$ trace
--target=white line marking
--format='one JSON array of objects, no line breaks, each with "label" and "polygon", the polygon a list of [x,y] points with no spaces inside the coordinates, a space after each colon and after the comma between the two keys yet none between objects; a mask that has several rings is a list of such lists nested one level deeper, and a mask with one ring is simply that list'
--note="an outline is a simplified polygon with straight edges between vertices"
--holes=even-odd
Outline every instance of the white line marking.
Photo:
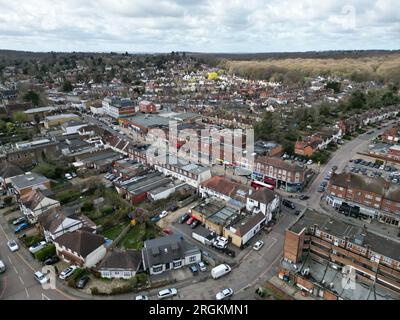
[{"label": "white line marking", "polygon": [[21,277],[20,275],[19,278],[22,284],[24,285],[24,282],[22,278]]},{"label": "white line marking", "polygon": [[27,289],[28,288],[25,288],[26,294],[28,299],[30,297],[29,293]]}]

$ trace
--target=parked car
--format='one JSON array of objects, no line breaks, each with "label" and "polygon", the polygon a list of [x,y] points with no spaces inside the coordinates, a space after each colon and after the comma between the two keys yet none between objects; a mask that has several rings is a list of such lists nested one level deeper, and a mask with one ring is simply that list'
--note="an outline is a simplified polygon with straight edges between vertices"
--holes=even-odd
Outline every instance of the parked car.
[{"label": "parked car", "polygon": [[191,225],[196,219],[194,217],[190,217],[187,221],[187,223],[186,221],[187,225]]},{"label": "parked car", "polygon": [[168,209],[169,211],[173,212],[177,210],[178,210],[179,207],[177,205],[173,204],[174,205],[170,205]]},{"label": "parked car", "polygon": [[25,217],[20,217],[16,219],[11,223],[14,225],[19,225],[26,222],[27,221]]},{"label": "parked car", "polygon": [[189,268],[192,273],[193,275],[194,273],[194,275],[198,273],[198,270],[196,266],[194,265],[190,265]]},{"label": "parked car", "polygon": [[46,265],[53,265],[58,262],[60,261],[60,260],[58,256],[52,256],[54,257],[50,257],[45,260],[43,264]]},{"label": "parked car", "polygon": [[14,240],[11,240],[7,242],[7,246],[8,246],[11,252],[15,252],[19,250],[19,246],[18,245]]},{"label": "parked car", "polygon": [[196,220],[190,225],[191,229],[194,229],[198,227],[201,223],[199,220]]},{"label": "parked car", "polygon": [[216,294],[216,300],[223,300],[227,298],[232,296],[234,292],[233,293],[233,289],[229,288],[227,288],[221,291]]},{"label": "parked car", "polygon": [[135,297],[135,300],[140,301],[145,301],[149,300],[149,297],[145,295],[139,295]]},{"label": "parked car", "polygon": [[177,289],[173,288],[167,288],[169,289],[165,289],[158,292],[158,297],[159,299],[163,299],[175,296],[176,294],[177,296]]},{"label": "parked car", "polygon": [[179,218],[179,223],[182,224],[186,222],[190,219],[190,215],[186,213]]},{"label": "parked car", "polygon": [[68,173],[67,174],[66,172],[65,177],[67,180],[72,180],[72,176]]},{"label": "parked car", "polygon": [[218,236],[213,242],[213,244],[216,248],[221,249],[223,249],[227,247],[228,243],[228,239],[220,236]]},{"label": "parked car", "polygon": [[215,280],[231,272],[232,270],[232,269],[229,265],[225,264],[222,264],[216,267],[211,270],[211,275]]},{"label": "parked car", "polygon": [[0,274],[5,272],[6,271],[6,267],[5,264],[1,259],[0,262]]},{"label": "parked car", "polygon": [[35,272],[34,276],[37,281],[41,284],[44,284],[48,282],[49,280],[42,272],[38,271],[36,272]]},{"label": "parked car", "polygon": [[77,177],[77,174],[74,172],[72,172],[71,175],[74,179],[75,178]]},{"label": "parked car", "polygon": [[302,195],[298,198],[301,200],[307,200],[311,197],[304,195]]},{"label": "parked car", "polygon": [[165,229],[163,229],[163,233],[167,235],[172,235],[173,233],[173,231],[171,229],[167,228]]},{"label": "parked car", "polygon": [[204,261],[203,263],[202,261],[198,263],[200,271],[204,272],[207,271],[207,268],[205,264],[204,265]]},{"label": "parked car", "polygon": [[76,285],[76,286],[78,289],[82,289],[86,286],[90,279],[89,276],[83,276],[83,277],[79,279]]},{"label": "parked car", "polygon": [[15,233],[18,233],[22,231],[23,230],[27,229],[29,226],[29,224],[28,223],[24,223],[15,228]]},{"label": "parked car", "polygon": [[59,278],[62,280],[64,280],[71,276],[78,267],[76,266],[70,266],[64,270],[60,273]]},{"label": "parked car", "polygon": [[155,223],[161,220],[161,218],[157,215],[158,216],[153,216],[155,217],[151,218],[151,222],[155,222]]},{"label": "parked car", "polygon": [[33,244],[30,248],[29,246],[29,251],[33,254],[43,249],[46,245],[46,241],[40,241],[42,242],[37,242],[39,243]]},{"label": "parked car", "polygon": [[160,219],[165,218],[167,215],[168,217],[168,212],[166,211],[161,211],[163,212],[159,215]]},{"label": "parked car", "polygon": [[253,247],[254,250],[257,251],[258,251],[263,247],[264,243],[261,239],[260,241],[257,241]]},{"label": "parked car", "polygon": [[312,165],[313,163],[312,159],[311,161],[310,159],[307,163],[307,165]]},{"label": "parked car", "polygon": [[300,210],[296,210],[294,214],[297,216],[298,216],[302,213],[301,212]]},{"label": "parked car", "polygon": [[282,203],[283,205],[289,208],[294,210],[296,208],[293,202],[292,202],[288,200],[283,200]]}]

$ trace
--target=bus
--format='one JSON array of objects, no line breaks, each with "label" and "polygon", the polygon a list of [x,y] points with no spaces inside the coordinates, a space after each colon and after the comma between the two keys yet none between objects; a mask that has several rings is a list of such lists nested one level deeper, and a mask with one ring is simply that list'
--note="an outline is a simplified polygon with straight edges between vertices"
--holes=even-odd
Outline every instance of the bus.
[{"label": "bus", "polygon": [[259,181],[253,180],[251,183],[251,187],[257,190],[266,188],[273,191],[274,189],[275,191],[275,186]]}]

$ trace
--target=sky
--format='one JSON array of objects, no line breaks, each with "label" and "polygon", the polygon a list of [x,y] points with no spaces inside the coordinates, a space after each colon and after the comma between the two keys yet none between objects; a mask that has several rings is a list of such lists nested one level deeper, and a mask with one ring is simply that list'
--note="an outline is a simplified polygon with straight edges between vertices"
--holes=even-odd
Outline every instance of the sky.
[{"label": "sky", "polygon": [[400,0],[145,0],[0,0],[0,49],[37,51],[162,52],[181,51],[192,52],[286,52],[335,50],[400,49]]}]

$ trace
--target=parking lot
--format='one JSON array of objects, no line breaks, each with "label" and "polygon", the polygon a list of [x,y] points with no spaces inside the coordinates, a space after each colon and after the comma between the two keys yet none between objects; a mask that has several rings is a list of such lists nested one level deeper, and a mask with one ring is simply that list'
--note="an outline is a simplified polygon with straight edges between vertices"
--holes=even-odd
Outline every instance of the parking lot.
[{"label": "parking lot", "polygon": [[379,163],[365,160],[361,159],[355,159],[346,166],[346,171],[354,173],[361,174],[371,177],[381,177],[385,179],[390,182],[400,184],[400,171],[392,165],[386,165]]}]

